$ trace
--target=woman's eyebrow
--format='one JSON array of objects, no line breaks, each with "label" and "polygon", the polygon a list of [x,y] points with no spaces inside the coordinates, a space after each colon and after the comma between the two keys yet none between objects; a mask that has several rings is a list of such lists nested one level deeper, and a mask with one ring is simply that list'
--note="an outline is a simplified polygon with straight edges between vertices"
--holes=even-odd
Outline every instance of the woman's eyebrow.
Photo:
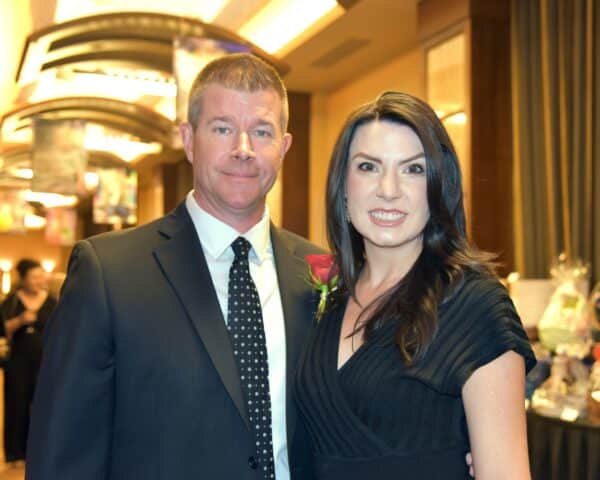
[{"label": "woman's eyebrow", "polygon": [[[377,157],[368,154],[364,152],[357,152],[352,158],[353,161],[356,157],[361,157],[376,163],[382,163],[381,159]],[[400,165],[410,162],[425,156],[425,152],[420,152],[400,161]]]}]

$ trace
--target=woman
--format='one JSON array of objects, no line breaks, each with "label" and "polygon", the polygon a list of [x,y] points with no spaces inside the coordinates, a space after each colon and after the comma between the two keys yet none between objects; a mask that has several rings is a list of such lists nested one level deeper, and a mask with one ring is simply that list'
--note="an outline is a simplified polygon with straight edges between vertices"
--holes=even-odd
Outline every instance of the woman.
[{"label": "woman", "polygon": [[320,480],[386,479],[469,479],[463,455],[471,449],[477,479],[529,479],[524,404],[524,371],[535,363],[528,341],[506,291],[495,277],[489,255],[477,251],[466,241],[461,179],[456,153],[441,123],[428,105],[407,94],[388,92],[351,114],[338,139],[329,170],[327,189],[327,226],[330,245],[340,269],[339,286],[318,324],[301,361],[295,382],[298,405],[314,442],[316,475]]},{"label": "woman", "polygon": [[47,293],[47,276],[38,261],[27,259],[21,259],[16,266],[19,277],[18,287],[7,296],[1,307],[1,311],[7,338],[10,343],[10,356],[5,368],[4,396],[5,400],[4,421],[4,444],[6,461],[10,463],[25,460],[28,425],[30,409],[41,359],[42,347],[42,332],[57,301]]}]

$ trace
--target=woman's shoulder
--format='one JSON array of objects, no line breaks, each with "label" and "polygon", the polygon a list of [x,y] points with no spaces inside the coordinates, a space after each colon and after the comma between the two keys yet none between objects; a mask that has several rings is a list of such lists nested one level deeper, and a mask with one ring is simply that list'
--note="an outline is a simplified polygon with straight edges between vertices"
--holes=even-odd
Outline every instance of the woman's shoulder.
[{"label": "woman's shoulder", "polygon": [[512,304],[506,288],[496,276],[483,271],[473,270],[465,270],[453,287],[449,289],[449,293],[442,303],[442,306],[449,306],[459,304],[466,304],[466,306],[479,305],[491,305],[500,302],[506,302]]},{"label": "woman's shoulder", "polygon": [[11,290],[11,291],[7,293],[5,297],[0,301],[0,305],[4,305],[10,302],[15,300],[16,295],[16,291],[15,290]]},{"label": "woman's shoulder", "polygon": [[440,311],[440,334],[437,340],[448,350],[456,353],[456,359],[449,353],[445,360],[452,366],[452,386],[460,389],[468,377],[475,369],[494,359],[506,351],[513,350],[525,357],[528,370],[535,362],[528,340],[519,317],[506,289],[496,277],[482,272],[466,272],[461,287],[456,290],[444,309]]},{"label": "woman's shoulder", "polygon": [[6,314],[14,310],[18,305],[22,303],[20,299],[15,290],[13,290],[7,294],[7,296],[1,301],[0,308],[3,313]]},{"label": "woman's shoulder", "polygon": [[483,338],[496,335],[500,331],[517,331],[519,335],[523,334],[520,319],[506,288],[497,277],[487,273],[475,271],[469,271],[464,274],[461,282],[440,309],[440,327],[455,336],[461,336],[466,333]]}]

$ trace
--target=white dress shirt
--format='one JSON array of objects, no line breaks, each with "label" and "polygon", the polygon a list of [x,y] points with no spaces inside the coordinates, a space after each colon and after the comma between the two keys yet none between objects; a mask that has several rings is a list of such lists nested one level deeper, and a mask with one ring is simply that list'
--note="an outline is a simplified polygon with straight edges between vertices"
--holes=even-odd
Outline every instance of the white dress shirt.
[{"label": "white dress shirt", "polygon": [[290,480],[289,471],[286,428],[286,344],[283,312],[272,245],[270,235],[270,223],[268,207],[259,222],[246,232],[241,234],[233,228],[203,210],[195,200],[191,190],[186,197],[186,206],[197,232],[224,318],[227,323],[229,271],[235,256],[230,244],[239,236],[243,236],[252,246],[249,255],[250,272],[257,289],[261,303],[268,359],[272,420],[273,449],[275,466],[275,475],[278,480]]}]

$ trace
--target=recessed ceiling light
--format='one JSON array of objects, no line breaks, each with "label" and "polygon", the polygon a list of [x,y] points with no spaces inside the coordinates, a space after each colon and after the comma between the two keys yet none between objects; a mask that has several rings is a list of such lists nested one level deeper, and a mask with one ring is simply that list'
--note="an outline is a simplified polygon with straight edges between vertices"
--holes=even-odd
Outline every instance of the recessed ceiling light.
[{"label": "recessed ceiling light", "polygon": [[238,33],[269,53],[283,55],[283,49],[291,43],[311,33],[317,28],[321,27],[342,15],[345,10],[334,0],[273,0],[240,28]]}]

